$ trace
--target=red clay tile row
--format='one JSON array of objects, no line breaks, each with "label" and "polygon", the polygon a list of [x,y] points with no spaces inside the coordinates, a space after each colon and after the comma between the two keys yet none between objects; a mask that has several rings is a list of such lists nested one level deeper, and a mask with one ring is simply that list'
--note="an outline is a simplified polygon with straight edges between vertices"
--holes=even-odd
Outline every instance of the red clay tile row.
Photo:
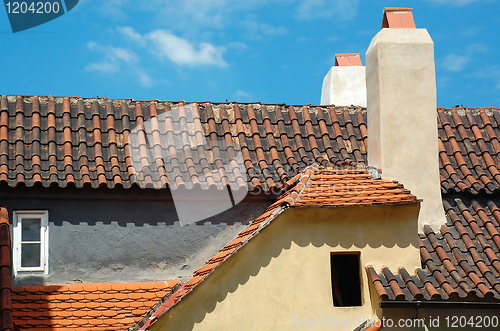
[{"label": "red clay tile row", "polygon": [[[219,266],[246,244],[285,210],[291,207],[316,206],[320,205],[324,207],[349,206],[358,204],[363,205],[368,205],[384,203],[406,203],[418,200],[399,184],[388,181],[370,179],[374,177],[367,170],[338,170],[309,166],[302,171],[300,176],[295,176],[287,185],[291,188],[283,194],[260,216],[256,219],[232,241],[226,245],[204,265],[195,271],[191,280],[183,284],[181,288],[170,296],[163,299],[164,303],[152,310],[135,326],[134,330],[147,330],[149,326],[155,323],[158,317],[173,307],[200,284]],[[332,194],[328,188],[330,184],[347,191],[345,197],[341,195],[336,199],[330,199]],[[352,203],[351,197],[355,197],[360,202]],[[317,200],[323,201],[319,205]]]},{"label": "red clay tile row", "polygon": [[424,234],[420,234],[420,252],[422,263],[426,268],[417,270],[416,275],[410,276],[410,272],[402,267],[394,274],[388,268],[384,268],[380,274],[368,265],[368,274],[379,297],[383,300],[446,300],[455,301],[463,299],[481,301],[500,300],[500,210],[497,202],[490,200],[472,200],[467,204],[460,199],[450,199],[443,202],[448,218],[448,223],[442,226],[439,233],[435,233],[429,226],[424,226]]},{"label": "red clay tile row", "polygon": [[441,173],[441,180],[442,192],[469,192],[475,194],[482,192],[492,193],[498,191],[500,187],[500,144],[499,140],[500,136],[499,126],[500,122],[499,110],[492,108],[465,109],[461,108],[450,109],[438,108],[439,138],[439,154]]},{"label": "red clay tile row", "polygon": [[326,206],[330,207],[341,206],[367,205],[397,203],[403,203],[412,201],[416,201],[416,197],[410,194],[409,190],[404,189],[402,185],[391,181],[383,180],[372,180],[373,176],[366,170],[355,170],[347,169],[343,170],[325,169],[314,175],[312,180],[302,191],[298,200],[294,201],[294,206],[305,206],[309,207],[314,206],[322,207]]},{"label": "red clay tile row", "polygon": [[[204,184],[220,186],[228,176],[235,175],[239,186],[245,185],[239,168],[232,166],[228,175],[222,161],[240,152],[247,175],[249,188],[268,191],[282,188],[285,182],[312,163],[342,167],[366,164],[367,136],[366,109],[351,107],[299,106],[202,102],[190,104],[179,102],[119,100],[45,97],[2,96],[0,100],[0,181],[12,186],[25,185],[93,187],[137,186],[159,188],[169,184],[176,186]],[[484,192],[491,193],[500,189],[500,115],[496,108],[455,108],[451,109],[437,108],[442,193],[453,191]],[[183,120],[179,121],[190,133],[190,144],[197,147],[204,140],[222,142],[222,148],[211,150],[193,148],[182,151],[172,149],[173,139],[179,140],[179,128],[166,121],[158,120],[175,110]],[[188,105],[198,112],[199,118],[191,118],[185,109]],[[138,138],[133,147],[129,142],[132,136]],[[205,182],[197,178],[201,172],[206,178]],[[170,161],[165,162],[165,154]]]},{"label": "red clay tile row", "polygon": [[12,318],[12,309],[11,268],[10,247],[11,249],[10,237],[8,213],[6,207],[0,207],[0,302],[1,300],[0,309],[0,330],[5,331],[10,331],[15,330]]},{"label": "red clay tile row", "polygon": [[22,329],[40,329],[49,328],[53,330],[65,329],[82,330],[124,330],[132,326],[160,300],[178,286],[178,281],[169,281],[167,282],[141,282],[119,283],[87,283],[14,287],[12,295],[13,317],[16,324]]},{"label": "red clay tile row", "polygon": [[[321,164],[363,162],[366,151],[366,127],[363,117],[363,109],[347,108],[226,103],[214,104],[208,102],[189,104],[199,112],[199,118],[192,118],[183,110],[186,105],[182,102],[145,101],[44,97],[2,96],[0,103],[0,182],[5,182],[10,186],[24,185],[28,186],[39,185],[109,187],[121,186],[127,188],[134,184],[143,187],[163,187],[167,182],[178,185],[189,182],[196,183],[196,171],[209,175],[212,169],[222,172],[226,171],[220,159],[241,152],[251,190],[258,187],[267,191],[276,188],[281,188],[283,183],[313,161]],[[172,150],[172,135],[162,134],[179,130],[157,119],[174,110],[179,111],[179,116],[187,119],[191,131],[190,143],[217,140],[224,142],[224,147],[213,153],[193,149],[179,154]],[[129,138],[145,130],[147,134],[138,134],[137,145],[129,145]],[[165,165],[162,155],[168,155],[170,163]],[[141,171],[134,171],[134,166],[139,167]]]}]

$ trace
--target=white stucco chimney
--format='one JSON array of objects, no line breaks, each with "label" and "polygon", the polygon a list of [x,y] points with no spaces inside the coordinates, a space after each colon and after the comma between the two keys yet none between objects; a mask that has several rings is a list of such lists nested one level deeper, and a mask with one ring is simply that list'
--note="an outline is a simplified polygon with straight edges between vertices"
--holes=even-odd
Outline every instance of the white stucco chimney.
[{"label": "white stucco chimney", "polygon": [[348,106],[355,105],[365,107],[367,106],[366,96],[365,67],[363,67],[358,53],[347,53],[345,54],[336,54],[335,65],[330,70],[325,77],[323,83],[321,99],[321,105],[327,105]]},{"label": "white stucco chimney", "polygon": [[415,29],[411,8],[385,8],[382,29],[372,40],[366,54],[367,112],[368,140],[368,164],[381,170],[383,179],[396,180],[401,183],[420,199],[423,199],[419,216],[419,231],[427,223],[437,230],[446,220],[442,204],[439,173],[435,70],[433,42],[426,29]]}]

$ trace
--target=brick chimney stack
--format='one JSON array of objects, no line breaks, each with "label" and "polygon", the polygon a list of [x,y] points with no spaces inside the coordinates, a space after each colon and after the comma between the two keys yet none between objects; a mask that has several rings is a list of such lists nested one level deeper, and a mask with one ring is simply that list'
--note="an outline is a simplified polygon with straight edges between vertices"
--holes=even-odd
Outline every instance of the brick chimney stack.
[{"label": "brick chimney stack", "polygon": [[411,8],[385,8],[382,29],[372,40],[366,54],[367,114],[368,137],[368,164],[382,171],[382,178],[399,181],[414,194],[423,201],[419,216],[419,231],[428,222],[436,231],[446,220],[442,205],[439,172],[437,116],[436,111],[436,90],[434,52],[434,44],[426,29],[416,29]]}]

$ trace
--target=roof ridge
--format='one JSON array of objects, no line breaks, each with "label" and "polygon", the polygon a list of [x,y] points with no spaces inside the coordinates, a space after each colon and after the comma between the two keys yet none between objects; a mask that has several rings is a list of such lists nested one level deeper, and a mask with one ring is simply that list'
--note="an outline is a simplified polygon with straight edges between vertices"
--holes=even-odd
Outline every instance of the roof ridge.
[{"label": "roof ridge", "polygon": [[124,101],[134,103],[143,103],[162,102],[191,104],[195,103],[199,104],[228,105],[236,104],[243,105],[253,105],[295,107],[313,107],[311,108],[319,107],[328,108],[330,107],[346,109],[365,109],[367,108],[357,105],[351,105],[343,106],[332,104],[323,105],[319,104],[287,104],[283,102],[281,103],[265,103],[258,101],[243,102],[233,101],[219,101],[201,100],[197,101],[175,100],[144,99],[122,98],[108,98],[104,96],[87,97],[83,97],[76,95],[72,95],[60,96],[48,94],[49,95],[36,95],[14,94],[2,94],[0,97],[5,97],[8,102],[14,102],[18,99],[21,99],[25,102],[30,103],[34,98],[43,99],[42,103],[53,99],[57,103],[61,103],[65,99],[71,100],[72,102],[80,100],[87,101],[98,101],[103,102],[112,101]]}]

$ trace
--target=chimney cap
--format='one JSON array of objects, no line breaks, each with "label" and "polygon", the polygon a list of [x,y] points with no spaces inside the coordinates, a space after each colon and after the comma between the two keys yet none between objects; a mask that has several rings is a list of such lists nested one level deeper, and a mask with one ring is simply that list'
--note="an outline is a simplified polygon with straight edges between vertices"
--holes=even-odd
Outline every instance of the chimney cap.
[{"label": "chimney cap", "polygon": [[392,7],[384,7],[384,14],[382,28],[387,28],[410,29],[415,29],[416,27],[414,21],[412,12],[412,8]]},{"label": "chimney cap", "polygon": [[412,11],[412,8],[398,7],[385,7],[384,9],[384,13],[389,12],[395,11],[400,12],[405,12]]},{"label": "chimney cap", "polygon": [[360,57],[360,53],[337,53],[339,54],[335,54],[335,66],[362,66],[362,63]]}]

